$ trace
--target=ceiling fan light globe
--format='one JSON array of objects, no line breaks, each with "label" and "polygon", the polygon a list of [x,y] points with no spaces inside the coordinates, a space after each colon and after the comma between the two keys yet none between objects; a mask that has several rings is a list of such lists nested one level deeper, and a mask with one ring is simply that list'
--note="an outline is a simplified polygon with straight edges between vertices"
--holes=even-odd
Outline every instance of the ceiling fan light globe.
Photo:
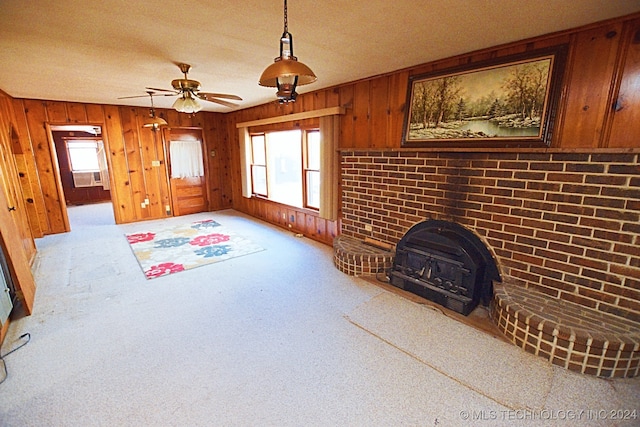
[{"label": "ceiling fan light globe", "polygon": [[197,100],[190,96],[185,96],[179,98],[174,102],[173,107],[176,111],[191,114],[195,113],[201,110],[202,106],[198,102]]},{"label": "ceiling fan light globe", "polygon": [[182,112],[184,103],[184,98],[182,97],[178,97],[174,103],[173,102],[172,108],[176,110],[177,111]]}]

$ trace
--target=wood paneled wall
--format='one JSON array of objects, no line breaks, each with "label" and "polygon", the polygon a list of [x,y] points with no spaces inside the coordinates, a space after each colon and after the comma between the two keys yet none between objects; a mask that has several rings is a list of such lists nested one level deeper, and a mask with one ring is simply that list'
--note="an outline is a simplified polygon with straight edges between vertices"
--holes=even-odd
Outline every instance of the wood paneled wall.
[{"label": "wood paneled wall", "polygon": [[[552,144],[555,148],[623,148],[640,146],[640,96],[637,89],[640,70],[640,13],[573,30],[462,55],[363,80],[302,94],[294,104],[280,105],[275,102],[227,114],[201,113],[191,116],[168,110],[157,110],[173,127],[201,127],[204,132],[209,170],[210,208],[214,210],[232,207],[271,222],[293,229],[303,230],[314,238],[329,243],[340,228],[339,222],[324,222],[312,211],[294,209],[294,214],[282,214],[282,207],[264,200],[241,198],[238,139],[235,123],[337,106],[347,107],[341,119],[340,148],[400,149],[408,81],[411,76],[560,44],[568,44],[569,52]],[[9,98],[13,112],[6,120],[12,123],[15,130],[14,153],[30,228],[34,236],[68,231],[69,226],[59,181],[55,153],[50,145],[46,124],[96,124],[102,126],[108,150],[116,222],[123,223],[165,217],[169,199],[162,137],[140,127],[149,109],[129,107]],[[160,160],[160,167],[152,166],[152,160]],[[144,199],[149,199],[149,206],[141,207]]]},{"label": "wood paneled wall", "polygon": [[[239,143],[236,123],[338,106],[347,108],[341,119],[340,148],[402,150],[401,141],[408,81],[411,76],[566,43],[569,49],[561,96],[551,146],[562,150],[587,149],[613,149],[619,151],[640,146],[640,13],[632,15],[560,33],[552,34],[437,61],[383,75],[302,94],[294,104],[280,105],[275,102],[226,114],[202,112],[192,116],[169,110],[156,111],[173,127],[198,127],[203,129],[207,151],[211,210],[233,207],[256,217],[329,244],[340,231],[340,222],[325,221],[312,211],[291,208],[257,198],[246,199],[241,196]],[[169,197],[162,137],[140,127],[149,110],[145,108],[22,99],[14,99],[0,91],[0,142],[4,155],[0,164],[0,204],[15,204],[16,210],[6,211],[0,205],[0,222],[3,240],[13,253],[14,270],[23,276],[25,288],[32,299],[34,290],[28,277],[29,263],[35,254],[34,237],[67,231],[69,226],[55,153],[50,143],[47,124],[90,124],[102,126],[107,147],[116,222],[123,223],[165,217]],[[150,203],[144,209],[141,204],[147,197]],[[160,166],[152,166],[152,160],[160,160]]]},{"label": "wood paneled wall", "polygon": [[[234,208],[276,224],[288,227],[288,223],[281,224],[281,206],[256,198],[246,199],[241,196],[238,143],[236,123],[308,111],[327,107],[344,106],[346,111],[341,120],[340,148],[402,150],[401,144],[408,80],[412,76],[567,43],[569,50],[551,147],[571,150],[576,148],[611,149],[640,147],[640,31],[640,13],[629,16],[564,32],[545,36],[458,56],[371,78],[300,95],[294,104],[280,105],[275,102],[227,114],[224,137],[230,138],[232,174],[231,182]],[[328,222],[325,227],[318,227],[313,237],[329,243],[340,225]],[[309,223],[319,220],[314,214],[300,210],[295,211]]]},{"label": "wood paneled wall", "polygon": [[24,196],[21,186],[22,178],[19,171],[18,159],[22,159],[25,153],[21,150],[18,133],[15,124],[15,116],[11,99],[8,95],[0,90],[0,245],[9,265],[10,273],[16,286],[17,295],[27,313],[31,313],[33,303],[35,295],[35,283],[30,268],[36,253],[36,249],[27,218]]},{"label": "wood paneled wall", "polygon": [[[117,224],[167,217],[166,207],[170,203],[163,135],[141,127],[150,110],[146,108],[21,99],[14,99],[13,103],[16,113],[16,123],[24,150],[30,154],[23,159],[22,170],[28,178],[22,188],[31,188],[36,195],[31,200],[28,216],[35,237],[68,231],[69,227],[62,187],[58,178],[59,172],[57,159],[49,138],[47,125],[82,124],[101,125],[108,156],[114,214]],[[206,157],[209,164],[211,191],[209,202],[211,211],[231,207],[229,195],[224,191],[224,183],[227,178],[228,151],[218,129],[220,120],[217,113],[180,114],[173,110],[156,109],[157,113],[168,121],[171,127],[202,127],[209,154],[212,150],[216,155]],[[159,161],[159,166],[154,166],[155,161]],[[147,198],[150,204],[143,205]]]}]

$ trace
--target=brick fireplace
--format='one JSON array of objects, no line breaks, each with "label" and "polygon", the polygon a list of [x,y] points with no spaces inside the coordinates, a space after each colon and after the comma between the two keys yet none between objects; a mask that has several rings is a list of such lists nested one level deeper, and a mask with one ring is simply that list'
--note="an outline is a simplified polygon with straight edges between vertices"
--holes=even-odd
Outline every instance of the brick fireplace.
[{"label": "brick fireplace", "polygon": [[[378,150],[342,150],[342,235],[357,240],[368,238],[395,245],[409,228],[426,219],[453,221],[475,232],[486,244],[495,257],[507,289],[516,287],[575,307],[621,319],[631,325],[631,334],[638,333],[634,326],[640,324],[640,154],[631,152],[558,152],[551,149],[543,151],[439,152],[411,150],[392,151]],[[638,352],[640,345],[634,338],[625,350]],[[568,359],[558,364],[569,365]],[[515,317],[512,322],[523,322]],[[637,375],[637,359],[634,366]]]}]

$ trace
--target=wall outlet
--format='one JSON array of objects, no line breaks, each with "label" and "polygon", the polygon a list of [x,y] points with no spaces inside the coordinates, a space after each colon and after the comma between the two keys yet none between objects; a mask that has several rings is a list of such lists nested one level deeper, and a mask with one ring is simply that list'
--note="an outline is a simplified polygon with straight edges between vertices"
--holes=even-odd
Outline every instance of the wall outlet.
[{"label": "wall outlet", "polygon": [[371,232],[372,230],[372,226],[369,224],[365,224],[364,229],[366,230],[364,231],[368,231]]},{"label": "wall outlet", "polygon": [[147,197],[144,201],[145,204],[148,205],[150,204],[150,202],[148,198]]},{"label": "wall outlet", "polygon": [[147,205],[143,202],[142,201],[141,206],[142,208],[146,208]]}]

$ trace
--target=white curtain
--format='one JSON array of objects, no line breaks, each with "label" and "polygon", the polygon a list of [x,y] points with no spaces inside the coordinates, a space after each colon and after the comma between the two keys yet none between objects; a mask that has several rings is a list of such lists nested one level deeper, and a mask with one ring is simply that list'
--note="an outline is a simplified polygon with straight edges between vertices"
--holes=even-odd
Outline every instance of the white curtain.
[{"label": "white curtain", "polygon": [[320,117],[320,200],[319,217],[332,221],[338,219],[339,189],[338,185],[339,181],[340,167],[338,149],[340,116],[335,115]]},{"label": "white curtain", "polygon": [[97,157],[99,166],[102,186],[104,190],[110,190],[110,183],[109,176],[108,167],[104,145],[103,141],[98,141],[98,148]]},{"label": "white curtain", "polygon": [[240,155],[241,167],[241,178],[242,196],[246,198],[252,198],[251,168],[251,143],[248,127],[239,127],[239,134]]},{"label": "white curtain", "polygon": [[170,143],[171,178],[178,178],[199,177],[204,176],[204,168],[202,148],[200,141],[172,141]]}]

